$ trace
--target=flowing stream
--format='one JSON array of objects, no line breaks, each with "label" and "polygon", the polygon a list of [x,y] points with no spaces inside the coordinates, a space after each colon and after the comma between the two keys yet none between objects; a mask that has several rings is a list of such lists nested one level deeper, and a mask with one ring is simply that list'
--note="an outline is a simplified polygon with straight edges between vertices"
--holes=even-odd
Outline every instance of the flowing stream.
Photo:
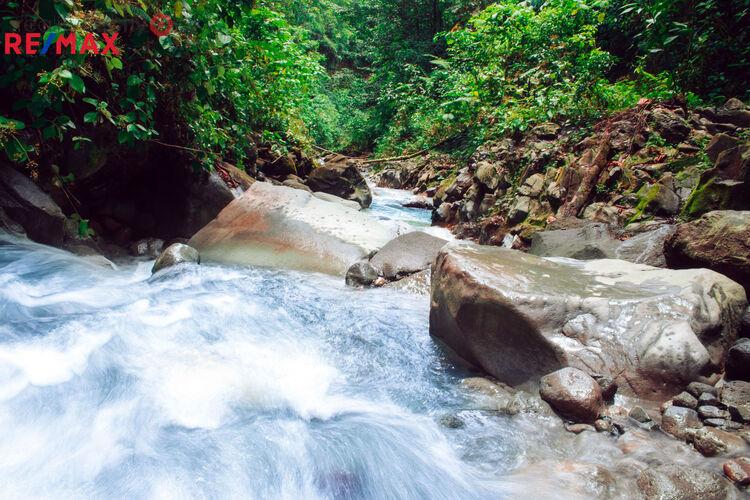
[{"label": "flowing stream", "polygon": [[[428,334],[429,298],[392,289],[359,290],[346,287],[341,278],[271,269],[203,265],[174,268],[151,278],[151,262],[133,260],[112,268],[46,246],[0,237],[0,498],[243,498],[272,499],[358,498],[367,499],[570,498],[571,490],[562,489],[565,477],[528,465],[543,459],[589,458],[610,467],[619,453],[610,439],[594,435],[588,439],[561,432],[555,419],[519,416],[513,418],[488,411],[459,384],[468,373],[450,363]],[[373,215],[427,228],[429,211],[399,208],[407,192],[377,189]],[[447,417],[461,420],[461,428],[440,424]]]}]

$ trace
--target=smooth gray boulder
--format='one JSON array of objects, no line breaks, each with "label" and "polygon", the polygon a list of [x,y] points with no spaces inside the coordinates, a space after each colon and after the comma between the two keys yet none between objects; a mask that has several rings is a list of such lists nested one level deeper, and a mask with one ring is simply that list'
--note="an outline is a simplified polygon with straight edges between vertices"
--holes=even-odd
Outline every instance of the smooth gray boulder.
[{"label": "smooth gray boulder", "polygon": [[152,274],[164,269],[185,263],[193,263],[200,264],[201,259],[198,251],[188,245],[177,243],[166,248],[156,260],[152,268]]},{"label": "smooth gray boulder", "polygon": [[420,231],[416,231],[401,235],[388,243],[371,258],[370,263],[378,272],[388,280],[392,280],[427,269],[432,265],[439,251],[448,241]]},{"label": "smooth gray boulder", "polygon": [[565,366],[577,367],[589,373],[612,377],[626,393],[661,401],[674,395],[706,369],[719,369],[726,350],[736,336],[740,315],[748,303],[743,288],[723,275],[705,269],[673,271],[617,260],[578,261],[569,259],[546,259],[503,248],[481,246],[465,242],[453,242],[442,248],[433,267],[431,294],[430,332],[466,361],[484,370],[503,382],[518,386]]},{"label": "smooth gray boulder", "polygon": [[[5,165],[0,165],[0,209],[13,221],[23,227],[29,238],[41,243],[59,246],[63,243],[65,236],[66,217],[58,205],[30,179],[17,171]],[[3,224],[12,230],[17,228],[11,221]]]},{"label": "smooth gray boulder", "polygon": [[664,252],[664,244],[674,233],[676,229],[674,225],[661,225],[654,229],[640,232],[632,235],[615,232],[605,223],[590,223],[581,227],[568,229],[542,231],[533,234],[529,252],[534,255],[546,257],[562,257],[587,260],[611,258],[658,267],[666,267]]},{"label": "smooth gray boulder", "polygon": [[354,263],[347,271],[345,278],[345,283],[350,286],[370,286],[379,276],[377,270],[372,266],[368,260],[364,259]]},{"label": "smooth gray boulder", "polygon": [[579,228],[544,231],[538,232],[533,234],[529,252],[534,255],[564,257],[585,260],[609,258],[614,258],[616,250],[620,243],[606,224],[600,223],[593,223]]},{"label": "smooth gray boulder", "polygon": [[305,191],[256,181],[239,199],[229,204],[216,218],[191,238],[189,244],[197,249],[205,260],[239,264],[269,266],[326,273],[343,276],[353,263],[366,257],[397,236],[396,230],[377,221],[367,214],[339,204],[324,201]]}]

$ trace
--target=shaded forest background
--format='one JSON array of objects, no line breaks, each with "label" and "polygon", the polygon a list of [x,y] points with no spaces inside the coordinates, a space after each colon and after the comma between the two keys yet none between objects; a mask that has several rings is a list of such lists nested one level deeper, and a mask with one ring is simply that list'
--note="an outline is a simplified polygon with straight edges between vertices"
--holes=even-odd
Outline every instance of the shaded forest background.
[{"label": "shaded forest background", "polygon": [[[127,150],[157,144],[180,149],[196,167],[210,168],[221,158],[242,168],[254,160],[259,142],[282,154],[291,148],[319,147],[351,153],[397,154],[414,151],[453,137],[452,153],[467,154],[488,138],[521,132],[547,120],[584,128],[603,115],[635,105],[642,98],[686,101],[691,105],[750,95],[750,0],[648,1],[557,0],[537,1],[372,0],[365,2],[350,0],[223,1],[219,0],[42,0],[5,2],[0,9],[1,32],[79,33],[119,31],[120,55],[2,56],[0,75],[0,144],[11,161],[23,164],[32,176],[49,171],[67,183],[65,162],[96,161],[113,149]],[[149,19],[160,11],[174,19],[174,32],[159,38],[149,31]]]}]

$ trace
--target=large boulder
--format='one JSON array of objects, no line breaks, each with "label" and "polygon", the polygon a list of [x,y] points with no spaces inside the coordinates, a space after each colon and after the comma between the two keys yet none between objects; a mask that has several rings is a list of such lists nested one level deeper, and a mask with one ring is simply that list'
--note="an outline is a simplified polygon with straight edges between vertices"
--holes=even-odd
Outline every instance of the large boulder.
[{"label": "large boulder", "polygon": [[344,162],[336,162],[332,163],[327,163],[316,168],[311,172],[307,179],[307,186],[314,191],[319,191],[357,202],[363,208],[369,207],[372,201],[372,193],[366,181],[355,165]]},{"label": "large boulder", "polygon": [[694,221],[679,225],[675,234],[666,243],[665,250],[667,263],[670,267],[682,269],[687,268],[705,267],[725,275],[743,285],[746,290],[750,290],[750,211],[713,211]]},{"label": "large boulder", "polygon": [[611,377],[627,392],[657,400],[676,394],[680,388],[706,370],[719,370],[726,349],[735,338],[741,314],[747,302],[743,288],[725,277],[709,270],[667,270],[616,260],[579,261],[567,259],[549,260],[507,249],[456,242],[442,248],[433,267],[430,321],[430,332],[468,362],[483,369],[500,380],[513,385],[522,384],[565,366],[577,367],[589,373]]},{"label": "large boulder", "polygon": [[420,231],[404,234],[389,242],[372,257],[370,264],[386,279],[391,280],[427,269],[432,265],[440,249],[445,245],[447,241]]},{"label": "large boulder", "polygon": [[397,236],[395,229],[383,225],[366,214],[339,204],[321,200],[306,191],[257,182],[237,200],[231,203],[210,223],[198,232],[190,241],[205,260],[252,265],[261,265],[322,272],[343,276],[353,263],[364,258]]},{"label": "large boulder", "polygon": [[540,384],[540,394],[543,400],[547,402],[560,414],[577,422],[584,422],[593,423],[598,417],[604,405],[601,388],[597,381],[580,369],[567,367],[542,377]]},{"label": "large boulder", "polygon": [[[11,219],[22,226],[29,238],[38,242],[58,246],[62,244],[65,236],[66,217],[58,205],[31,180],[15,170],[5,165],[0,165],[0,211],[4,212]],[[9,220],[4,225],[11,229],[15,227]]]}]

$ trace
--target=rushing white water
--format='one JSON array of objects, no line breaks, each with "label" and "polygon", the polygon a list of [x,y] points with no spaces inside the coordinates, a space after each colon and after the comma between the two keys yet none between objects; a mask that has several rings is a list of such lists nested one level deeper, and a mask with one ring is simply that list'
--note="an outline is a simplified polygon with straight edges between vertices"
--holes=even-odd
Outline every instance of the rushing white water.
[{"label": "rushing white water", "polygon": [[[570,498],[570,490],[560,489],[560,476],[531,468],[509,478],[508,473],[543,458],[588,457],[609,466],[615,447],[602,437],[589,442],[561,432],[553,420],[503,416],[482,410],[458,385],[463,374],[447,360],[428,335],[428,298],[388,289],[356,290],[329,276],[275,270],[207,265],[173,268],[151,278],[149,262],[129,262],[114,270],[54,249],[0,237],[0,498],[283,498],[444,499],[521,497]],[[457,430],[443,427],[439,421],[447,415],[459,415],[465,425]]]}]

